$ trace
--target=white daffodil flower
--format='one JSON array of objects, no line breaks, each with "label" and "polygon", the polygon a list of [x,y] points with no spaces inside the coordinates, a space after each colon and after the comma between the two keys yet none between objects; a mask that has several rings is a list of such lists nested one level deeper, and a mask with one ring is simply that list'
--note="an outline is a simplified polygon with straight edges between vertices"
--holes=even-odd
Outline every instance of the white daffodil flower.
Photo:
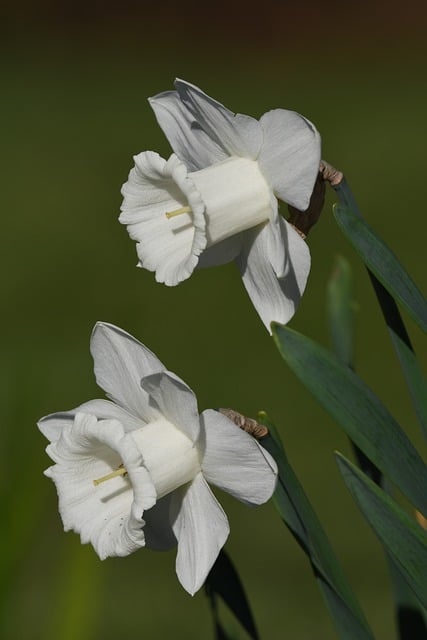
[{"label": "white daffodil flower", "polygon": [[91,543],[101,559],[111,556],[125,556],[143,546],[164,551],[178,544],[176,568],[179,581],[190,594],[194,594],[202,585],[229,533],[228,519],[207,484],[212,483],[250,505],[262,504],[271,497],[276,484],[277,468],[273,459],[254,439],[219,412],[205,409],[199,416],[195,394],[180,378],[168,371],[152,352],[127,333],[112,325],[97,323],[91,338],[91,351],[94,359],[96,380],[111,400],[92,400],[71,411],[49,415],[38,423],[41,431],[50,441],[46,451],[55,463],[44,472],[56,483],[59,499],[59,508],[65,530],[73,530],[80,534],[83,543]]},{"label": "white daffodil flower", "polygon": [[314,125],[298,113],[277,108],[264,114],[259,121],[247,115],[235,114],[194,86],[181,80],[175,80],[176,91],[163,92],[149,100],[156,117],[174,152],[167,161],[151,150],[134,157],[135,165],[122,189],[124,198],[119,221],[126,225],[131,238],[136,240],[139,266],[155,272],[156,280],[172,286],[188,278],[196,267],[218,265],[235,260],[240,268],[245,287],[258,313],[268,330],[272,321],[286,323],[293,315],[306,285],[310,267],[310,253],[304,240],[278,212],[278,198],[303,212],[308,206],[320,165],[320,137]]}]

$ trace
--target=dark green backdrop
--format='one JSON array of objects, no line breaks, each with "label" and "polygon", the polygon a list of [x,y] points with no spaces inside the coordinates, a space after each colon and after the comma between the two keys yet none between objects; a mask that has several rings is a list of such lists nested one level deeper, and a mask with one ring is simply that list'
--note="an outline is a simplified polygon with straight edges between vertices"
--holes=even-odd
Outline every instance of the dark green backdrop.
[{"label": "dark green backdrop", "polygon": [[[228,405],[250,416],[265,408],[279,425],[288,453],[334,544],[378,638],[392,639],[391,597],[382,552],[343,487],[331,453],[336,449],[350,453],[344,435],[292,377],[251,306],[234,265],[198,272],[174,290],[155,283],[152,274],[136,269],[135,246],[117,220],[121,189],[136,153],[150,148],[166,156],[170,151],[145,98],[171,86],[176,75],[196,84],[234,110],[258,116],[274,106],[297,110],[313,121],[323,135],[324,157],[345,172],[370,223],[393,248],[422,289],[425,277],[427,94],[426,81],[425,16],[419,4],[359,3],[344,10],[303,2],[299,10],[271,0],[260,5],[219,3],[202,10],[199,5],[168,3],[161,6],[92,4],[22,3],[19,9],[5,9],[2,67],[1,134],[2,218],[2,374],[1,385],[2,433],[0,483],[5,495],[2,511],[2,627],[8,640],[114,640],[118,638],[210,638],[212,624],[203,591],[192,599],[180,588],[174,573],[174,555],[141,551],[127,558],[99,561],[91,548],[81,547],[77,536],[62,531],[53,484],[41,474],[49,462],[34,422],[45,413],[66,409],[98,395],[88,348],[91,329],[98,319],[115,323],[138,337],[197,392],[200,409]],[[333,639],[335,635],[305,559],[269,505],[254,511],[220,495],[232,525],[227,547],[244,579],[263,638]],[[337,253],[346,255],[354,267],[358,302],[357,368],[419,443],[415,419],[365,273],[335,225],[331,213],[333,198],[330,193],[320,222],[308,238],[314,261],[305,297],[291,326],[327,344],[325,287]],[[427,348],[409,321],[417,350],[425,357]]]}]

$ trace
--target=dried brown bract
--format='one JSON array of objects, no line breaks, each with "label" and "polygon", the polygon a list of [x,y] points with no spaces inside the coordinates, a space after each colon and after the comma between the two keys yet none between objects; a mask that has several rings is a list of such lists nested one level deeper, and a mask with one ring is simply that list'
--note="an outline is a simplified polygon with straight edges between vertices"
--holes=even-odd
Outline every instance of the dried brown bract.
[{"label": "dried brown bract", "polygon": [[323,181],[329,182],[332,187],[335,187],[339,185],[343,179],[343,173],[335,168],[330,164],[326,161],[322,160],[320,164],[320,173],[323,177]]},{"label": "dried brown bract", "polygon": [[232,409],[226,408],[219,408],[218,411],[224,415],[240,428],[248,433],[256,439],[260,439],[268,434],[268,429],[266,426],[259,424],[256,420],[247,417]]}]

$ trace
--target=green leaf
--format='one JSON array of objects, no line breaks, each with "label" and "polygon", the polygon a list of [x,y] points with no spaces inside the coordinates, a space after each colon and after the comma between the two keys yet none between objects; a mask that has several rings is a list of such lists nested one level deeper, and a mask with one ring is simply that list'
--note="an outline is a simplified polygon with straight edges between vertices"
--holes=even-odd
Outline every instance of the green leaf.
[{"label": "green leaf", "polygon": [[[387,288],[375,273],[372,264],[367,262],[369,276],[386,323],[408,387],[415,410],[425,436],[427,439],[427,385],[422,371],[419,366],[407,331],[394,298],[393,294],[397,296],[395,289]],[[344,178],[339,184],[334,187],[340,201],[341,208],[354,220],[360,220],[354,224],[367,226],[359,210],[355,199],[347,182]],[[378,254],[374,256],[380,268],[384,266]],[[397,260],[386,246],[386,251],[393,260]],[[420,301],[421,294],[416,290],[415,298]],[[336,216],[338,223],[341,219],[338,214],[341,209],[337,209]],[[342,226],[344,233],[347,227]],[[390,265],[386,260],[385,265]]]},{"label": "green leaf", "polygon": [[402,304],[414,320],[423,330],[427,333],[427,302],[418,288],[392,251],[380,238],[361,216],[342,204],[336,204],[334,208],[335,219],[342,230],[369,269],[392,295],[397,300]]},{"label": "green leaf", "polygon": [[[353,299],[353,281],[351,268],[349,262],[339,255],[328,282],[327,293],[327,308],[330,331],[335,354],[342,363],[353,369],[354,365],[354,319],[355,303]],[[381,481],[381,473],[377,468],[355,444],[351,442],[359,467],[379,484]]]},{"label": "green leaf", "polygon": [[389,554],[387,554],[394,590],[394,596],[396,604],[396,619],[398,630],[398,636],[400,640],[426,640],[427,636],[426,613],[422,608],[417,598],[393,560]]},{"label": "green leaf", "polygon": [[427,440],[427,386],[425,377],[421,370],[412,346],[409,341],[402,338],[402,332],[396,332],[392,323],[388,321],[388,325],[395,350],[397,354],[402,371],[405,378],[418,419],[423,431],[423,435]]},{"label": "green leaf", "polygon": [[[353,298],[351,267],[346,259],[339,256],[328,282],[327,297],[327,306],[330,329],[335,353],[340,361],[353,369],[354,358],[353,353],[354,315],[355,306]],[[427,640],[427,629],[424,617],[419,604],[404,578],[390,555],[386,553],[393,587],[396,610],[396,620],[399,640]],[[390,295],[378,281],[370,274],[397,351],[400,359],[408,354],[408,362],[403,362],[405,372],[412,361],[416,362],[414,354],[410,347],[409,336],[407,341],[399,339],[399,335],[394,331],[399,314],[395,304],[390,306],[390,300],[394,302]],[[381,473],[370,461],[357,446],[352,443],[358,466],[370,479],[387,491],[387,486],[383,486],[383,478]],[[426,402],[425,397],[420,394],[421,401]],[[404,337],[405,331],[398,331]],[[417,376],[412,376],[413,380],[417,380]]]},{"label": "green leaf", "polygon": [[350,462],[341,455],[337,453],[337,461],[345,482],[353,497],[371,526],[411,588],[423,606],[427,608],[427,535],[420,525],[413,519],[390,497],[383,490],[378,487]]},{"label": "green leaf", "polygon": [[338,256],[333,270],[328,282],[327,293],[327,306],[330,330],[334,350],[338,358],[345,364],[352,368],[354,360],[353,348],[354,336],[354,318],[355,304],[353,298],[353,281],[351,269],[349,262],[343,256]]},{"label": "green leaf", "polygon": [[238,574],[227,553],[222,549],[206,580],[205,587],[206,592],[210,600],[217,640],[232,640],[220,621],[217,606],[216,597],[219,596],[225,603],[253,640],[259,640],[259,636],[255,624],[251,609]]},{"label": "green leaf", "polygon": [[369,387],[348,367],[339,362],[334,355],[310,339],[286,327],[273,323],[272,328],[274,338],[281,354],[291,369],[346,432],[350,438],[376,466],[396,484],[422,513],[427,514],[427,467],[402,429]]},{"label": "green leaf", "polygon": [[274,503],[282,519],[297,540],[309,559],[340,637],[344,640],[351,640],[355,638],[362,640],[372,640],[373,636],[356,599],[334,554],[327,537],[296,476],[288,461],[275,429],[264,413],[258,415],[258,420],[269,427],[270,433],[259,441],[273,456],[277,462],[279,473],[279,481],[274,497]]}]

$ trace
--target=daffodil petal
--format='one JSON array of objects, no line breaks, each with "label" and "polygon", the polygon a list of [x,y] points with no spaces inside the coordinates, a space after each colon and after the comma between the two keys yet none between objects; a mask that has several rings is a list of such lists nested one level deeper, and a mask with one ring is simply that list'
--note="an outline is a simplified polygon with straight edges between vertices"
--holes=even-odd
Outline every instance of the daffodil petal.
[{"label": "daffodil petal", "polygon": [[189,486],[174,493],[171,512],[173,524],[173,530],[178,542],[178,548],[176,562],[176,570],[178,578],[184,588],[192,595],[202,586],[229,534],[229,527],[227,518],[222,508],[212,493],[201,472]]},{"label": "daffodil petal", "polygon": [[198,170],[225,159],[228,155],[200,126],[191,113],[184,105],[176,91],[166,91],[149,99],[150,104],[154,111],[157,120],[168,140],[173,150],[181,160],[185,163],[189,170]]},{"label": "daffodil petal", "polygon": [[101,559],[111,556],[125,556],[144,545],[143,518],[143,508],[136,503],[131,484],[127,478],[120,476],[94,487],[93,480],[106,475],[119,466],[122,460],[118,451],[124,432],[122,426],[115,420],[98,423],[95,416],[78,413],[73,426],[63,428],[59,440],[47,446],[47,453],[57,463],[44,473],[55,482],[59,499],[59,507],[65,530],[73,530],[80,534],[82,543],[91,543]]},{"label": "daffodil petal", "polygon": [[125,433],[139,429],[144,423],[144,421],[130,413],[126,409],[107,400],[101,399],[95,399],[86,402],[73,410],[74,413],[79,412],[89,413],[95,415],[99,420],[114,419],[118,420],[122,425]]},{"label": "daffodil petal", "polygon": [[277,466],[274,460],[268,452],[264,450],[257,440],[241,429],[225,416],[215,410],[205,410],[201,415],[201,424],[204,429],[205,447],[202,463],[202,471],[206,480],[224,490],[243,502],[253,505],[261,504],[267,501],[272,495],[275,489],[277,477]]},{"label": "daffodil petal", "polygon": [[179,98],[206,134],[229,156],[240,156],[255,159],[260,151],[263,140],[263,134],[261,125],[257,120],[247,115],[235,114],[195,86],[178,78],[175,83]]},{"label": "daffodil petal", "polygon": [[91,336],[91,352],[94,359],[94,369],[97,382],[112,400],[122,406],[135,416],[147,422],[159,416],[158,411],[150,405],[147,393],[141,388],[140,383],[141,378],[147,375],[164,370],[164,366],[156,356],[142,344],[125,331],[113,325],[104,323],[97,323]]},{"label": "daffodil petal", "polygon": [[140,428],[144,422],[131,414],[121,407],[108,400],[100,399],[94,399],[80,405],[74,409],[64,412],[57,412],[46,416],[40,419],[37,424],[42,434],[51,442],[57,441],[60,436],[62,428],[71,425],[74,421],[75,415],[79,412],[91,414],[95,416],[100,420],[115,419],[121,423],[125,432],[135,430]]},{"label": "daffodil petal", "polygon": [[[137,241],[137,251],[141,267],[155,272],[157,281],[174,286],[191,275],[198,262],[198,257],[207,244],[206,230],[205,207],[200,194],[189,174],[185,165],[176,155],[172,154],[167,161],[154,152],[146,151],[134,157],[135,167],[130,171],[128,181],[122,186],[123,201],[119,221],[127,226],[130,237]],[[170,219],[167,214],[188,207],[189,211]]]},{"label": "daffodil petal", "polygon": [[309,273],[310,267],[310,253],[306,243],[289,223],[285,221],[281,223],[281,229],[285,243],[285,252],[286,262],[284,266],[279,272],[283,273],[282,278],[276,275],[281,262],[282,250],[279,246],[277,254],[273,254],[275,243],[271,235],[274,231],[270,224],[265,225],[254,230],[245,233],[245,247],[236,261],[241,271],[243,282],[255,308],[269,331],[271,322],[275,321],[282,324],[286,324],[294,314],[304,291]]},{"label": "daffodil petal", "polygon": [[277,197],[301,211],[307,209],[319,169],[321,153],[321,147],[320,136],[313,124],[298,113],[282,109],[275,109],[264,114],[260,120],[264,137],[263,143],[257,159],[263,172],[273,189]]},{"label": "daffodil petal", "polygon": [[197,268],[204,268],[226,264],[234,260],[239,254],[242,249],[243,241],[241,234],[235,234],[218,243],[206,248],[199,258]]},{"label": "daffodil petal", "polygon": [[176,546],[177,541],[173,532],[170,517],[170,511],[172,494],[168,494],[162,498],[150,509],[144,512],[145,525],[144,528],[146,547],[158,551],[168,550]]},{"label": "daffodil petal", "polygon": [[38,421],[37,425],[42,434],[51,442],[56,442],[60,436],[63,428],[69,426],[73,423],[75,415],[72,410],[69,412],[58,412],[45,416]]},{"label": "daffodil petal", "polygon": [[168,371],[164,371],[141,378],[141,386],[149,395],[156,405],[156,409],[161,415],[172,423],[186,435],[192,442],[196,442],[199,434],[200,425],[196,398],[192,390],[178,376]]}]

